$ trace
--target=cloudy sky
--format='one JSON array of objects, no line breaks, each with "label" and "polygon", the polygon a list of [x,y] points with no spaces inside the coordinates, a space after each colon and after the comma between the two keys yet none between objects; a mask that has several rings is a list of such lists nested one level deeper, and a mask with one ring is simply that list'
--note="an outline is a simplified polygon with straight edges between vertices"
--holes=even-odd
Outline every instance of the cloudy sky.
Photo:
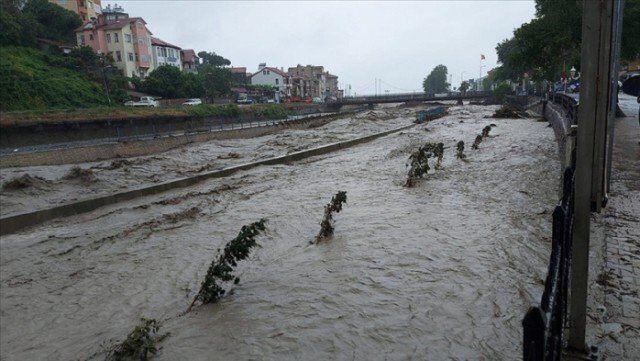
[{"label": "cloudy sky", "polygon": [[254,72],[261,61],[271,66],[285,68],[299,64],[324,65],[326,70],[338,75],[341,88],[351,84],[352,92],[373,94],[375,79],[379,79],[379,91],[400,92],[420,89],[422,80],[431,68],[439,64],[445,64],[453,78],[452,83],[457,86],[462,78],[478,77],[480,70],[480,54],[485,54],[483,73],[496,65],[495,43],[511,36],[513,30],[533,17],[535,11],[533,1],[445,1],[406,2],[362,1],[354,2],[320,1],[283,2],[161,1],[140,0],[134,1],[103,1],[103,5],[118,3],[132,16],[142,16],[155,36],[184,48],[213,51],[231,60],[234,66],[244,66]]}]

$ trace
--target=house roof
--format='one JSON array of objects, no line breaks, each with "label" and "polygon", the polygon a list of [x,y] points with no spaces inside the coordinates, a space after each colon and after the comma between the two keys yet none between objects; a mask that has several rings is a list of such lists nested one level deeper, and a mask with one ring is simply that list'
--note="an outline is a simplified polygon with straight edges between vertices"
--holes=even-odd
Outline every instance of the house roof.
[{"label": "house roof", "polygon": [[155,37],[151,37],[151,43],[152,45],[168,47],[174,48],[180,50],[181,48],[177,46],[166,42],[160,39]]},{"label": "house roof", "polygon": [[[125,26],[135,22],[140,21],[146,25],[146,23],[143,18],[139,17],[134,17],[130,18],[121,19],[107,23],[103,24],[96,23],[93,21],[88,21],[74,31],[77,32],[82,31],[90,29],[99,30],[111,30],[120,29]],[[151,35],[151,33],[147,28],[147,30]]]},{"label": "house roof", "polygon": [[182,49],[180,53],[181,53],[181,61],[186,62],[194,62],[194,60],[198,58],[194,50],[192,49]]},{"label": "house roof", "polygon": [[246,73],[246,67],[231,67],[230,70],[233,73]]},{"label": "house roof", "polygon": [[251,75],[251,77],[252,77],[258,74],[264,70],[268,70],[275,73],[280,75],[284,77],[287,77],[288,75],[286,73],[279,69],[271,67],[264,67]]}]

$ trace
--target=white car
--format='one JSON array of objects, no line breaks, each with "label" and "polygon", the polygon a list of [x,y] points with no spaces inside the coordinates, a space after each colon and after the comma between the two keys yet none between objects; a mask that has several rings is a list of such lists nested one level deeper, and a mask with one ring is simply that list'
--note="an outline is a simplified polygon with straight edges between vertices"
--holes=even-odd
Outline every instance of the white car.
[{"label": "white car", "polygon": [[184,106],[193,106],[202,104],[202,100],[198,98],[192,98],[194,99],[189,99],[183,103],[181,104]]},{"label": "white car", "polygon": [[125,106],[138,107],[158,107],[159,105],[157,101],[152,97],[141,97],[139,101],[128,101],[124,103]]}]

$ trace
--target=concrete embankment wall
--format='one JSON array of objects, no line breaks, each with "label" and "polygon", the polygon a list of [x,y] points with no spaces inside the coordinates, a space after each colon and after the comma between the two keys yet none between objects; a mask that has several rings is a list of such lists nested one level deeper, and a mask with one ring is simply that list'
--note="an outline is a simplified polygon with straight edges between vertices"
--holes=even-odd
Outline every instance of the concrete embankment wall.
[{"label": "concrete embankment wall", "polygon": [[149,139],[127,141],[105,144],[100,144],[23,153],[9,154],[0,157],[0,168],[69,164],[89,162],[124,157],[142,156],[162,152],[191,143],[200,142],[217,139],[247,138],[261,136],[282,130],[284,128],[302,128],[310,126],[320,126],[339,117],[347,115],[348,113],[331,115],[286,122],[276,122],[272,125],[245,128],[231,129],[219,131],[195,133],[161,137]]},{"label": "concrete embankment wall", "polygon": [[[138,136],[159,135],[200,130],[226,128],[231,124],[247,123],[267,120],[256,118],[252,113],[243,113],[238,117],[234,118],[224,117],[208,117],[167,115],[139,117],[132,117],[124,119],[111,118],[103,119],[53,122],[21,125],[20,123],[8,126],[3,126],[0,135],[0,148],[9,149],[51,144],[87,141],[105,139],[124,139]],[[287,106],[292,115],[305,115],[317,113],[329,112],[326,106],[319,104],[310,104],[302,106]]]},{"label": "concrete embankment wall", "polygon": [[572,134],[571,121],[563,108],[559,105],[549,101],[543,106],[541,110],[545,119],[547,119],[553,128],[558,145],[559,155],[562,164],[562,170],[569,165],[571,160],[571,153],[574,147],[575,138]]},{"label": "concrete embankment wall", "polygon": [[55,207],[7,217],[0,219],[0,235],[15,233],[28,227],[34,226],[56,218],[70,216],[92,211],[101,207],[178,188],[187,187],[209,179],[226,177],[236,172],[253,168],[264,165],[271,165],[282,164],[332,152],[367,142],[415,126],[411,125],[405,126],[363,137],[318,147],[281,156],[235,166],[216,171],[208,172],[193,176],[112,194],[89,199]]}]

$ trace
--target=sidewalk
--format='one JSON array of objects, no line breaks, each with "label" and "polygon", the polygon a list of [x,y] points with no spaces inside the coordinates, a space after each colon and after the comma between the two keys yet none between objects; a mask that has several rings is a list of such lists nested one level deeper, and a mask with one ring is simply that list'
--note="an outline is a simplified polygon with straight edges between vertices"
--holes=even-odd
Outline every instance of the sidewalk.
[{"label": "sidewalk", "polygon": [[636,107],[635,110],[625,110],[626,114],[631,116],[616,120],[611,189],[607,206],[600,215],[596,215],[593,224],[593,239],[591,257],[593,265],[590,276],[589,317],[590,329],[588,343],[597,346],[602,360],[640,360],[640,147],[638,142],[640,138],[640,129],[637,116],[638,112]]}]

